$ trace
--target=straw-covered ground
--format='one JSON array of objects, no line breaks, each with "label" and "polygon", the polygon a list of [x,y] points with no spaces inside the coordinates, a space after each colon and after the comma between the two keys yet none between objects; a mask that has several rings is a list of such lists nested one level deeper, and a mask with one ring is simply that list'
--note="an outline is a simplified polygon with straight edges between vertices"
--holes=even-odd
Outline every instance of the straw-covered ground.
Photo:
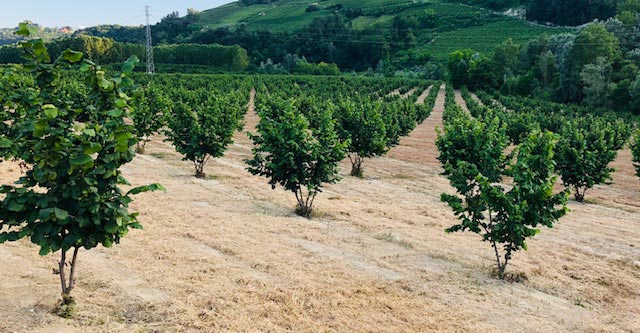
[{"label": "straw-covered ground", "polygon": [[[272,190],[263,178],[249,175],[242,161],[250,156],[251,142],[240,132],[224,158],[209,162],[206,181],[194,178],[191,164],[183,162],[170,145],[158,138],[123,171],[135,186],[159,181],[168,192],[140,195],[132,205],[146,229],[132,232],[113,248],[80,252],[77,290],[73,292],[80,306],[76,319],[64,320],[51,313],[59,296],[58,277],[52,274],[58,256],[38,257],[37,248],[26,240],[0,245],[0,332],[436,332],[639,332],[640,324],[640,181],[634,176],[629,150],[622,151],[615,163],[614,184],[587,192],[588,204],[570,203],[571,212],[552,229],[544,230],[529,243],[529,251],[516,254],[508,270],[525,278],[522,282],[503,282],[491,277],[494,260],[490,246],[474,234],[445,234],[444,229],[454,223],[453,213],[439,199],[440,193],[452,191],[436,159],[435,128],[441,125],[445,89],[441,89],[433,114],[385,157],[365,161],[365,179],[350,178],[348,162],[342,164],[343,181],[328,187],[317,199],[318,216],[311,221],[294,215],[295,198],[280,189]],[[3,182],[19,176],[19,168],[7,162],[0,164]],[[249,111],[246,127],[251,131],[258,117]]]}]

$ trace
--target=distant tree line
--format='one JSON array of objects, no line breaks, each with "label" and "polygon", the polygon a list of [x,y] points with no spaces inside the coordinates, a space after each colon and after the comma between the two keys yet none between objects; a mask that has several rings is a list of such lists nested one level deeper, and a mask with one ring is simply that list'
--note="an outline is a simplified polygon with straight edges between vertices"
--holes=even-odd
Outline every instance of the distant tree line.
[{"label": "distant tree line", "polygon": [[[405,41],[390,42],[391,38],[371,31],[357,31],[349,27],[344,16],[334,15],[318,18],[303,30],[296,32],[273,32],[265,30],[250,30],[243,26],[235,28],[224,27],[213,29],[205,28],[193,23],[194,18],[179,18],[176,13],[168,15],[152,28],[154,43],[161,44],[187,43],[206,44],[238,45],[245,49],[256,67],[270,59],[279,62],[288,54],[298,54],[305,57],[311,63],[335,63],[342,69],[365,70],[376,65],[380,59],[389,59],[392,44],[406,44]],[[109,37],[121,42],[144,44],[144,29],[140,27],[100,26],[83,30],[80,34],[101,37]]]},{"label": "distant tree line", "polygon": [[528,20],[543,22],[549,22],[560,25],[575,26],[589,22],[595,19],[605,20],[615,15],[617,7],[618,0],[529,0],[527,4],[527,9],[526,16]]},{"label": "distant tree line", "polygon": [[274,64],[270,58],[265,62],[261,62],[258,70],[260,73],[275,74],[289,74],[312,75],[337,75],[341,72],[336,64],[329,64],[322,62],[317,64],[309,63],[304,57],[300,58],[298,55],[287,54],[281,64]]},{"label": "distant tree line", "polygon": [[[155,62],[169,64],[182,64],[203,65],[238,71],[246,70],[250,63],[246,50],[238,46],[223,46],[216,44],[203,45],[199,44],[176,44],[172,45],[162,45],[154,47]],[[68,49],[80,50],[86,54],[87,58],[99,63],[105,64],[121,62],[134,55],[141,59],[145,59],[145,48],[143,44],[138,44],[117,42],[110,38],[83,36],[78,37],[56,40],[46,45],[54,59]],[[22,63],[21,52],[19,48],[13,45],[0,47],[0,63]]]},{"label": "distant tree line", "polygon": [[[178,12],[172,12],[151,28],[155,45],[180,44],[204,44],[237,45],[245,50],[252,68],[258,70],[261,63],[265,65],[283,63],[288,54],[295,54],[307,60],[308,64],[336,64],[341,70],[392,73],[397,70],[402,70],[409,75],[416,73],[430,79],[441,79],[442,67],[432,54],[418,47],[430,42],[433,37],[439,33],[501,21],[505,18],[497,13],[477,8],[461,12],[456,11],[439,15],[429,5],[400,3],[391,7],[353,8],[340,4],[320,8],[331,13],[317,17],[299,31],[279,32],[249,29],[245,26],[210,28],[201,22],[201,13],[190,8],[185,16],[181,18]],[[519,5],[528,9],[531,19],[559,24],[573,24],[579,21],[608,17],[618,12],[617,20],[622,22],[625,36],[619,33],[620,45],[637,37],[637,33],[625,27],[635,25],[640,0],[589,0],[592,4],[588,6],[586,0],[569,1],[561,0],[464,0],[465,3],[499,10]],[[97,26],[76,32],[75,37],[89,36],[110,38],[125,45],[118,44],[110,47],[115,57],[124,54],[143,54],[131,51],[141,46],[127,46],[126,44],[144,44],[145,36],[144,27],[125,27],[117,26]],[[377,16],[384,15],[395,15],[383,29],[379,26],[363,30],[354,28],[351,20],[363,15]],[[93,57],[102,62],[111,59],[111,55],[96,53]],[[190,61],[200,64],[216,57],[208,58],[185,56],[194,59]],[[245,60],[236,57],[236,67],[244,67]],[[560,12],[553,10],[549,8],[563,8]],[[567,23],[568,18],[580,20]],[[246,6],[256,1],[245,1]],[[92,47],[84,48],[91,53]],[[176,55],[168,59],[179,59]],[[562,84],[568,83],[563,77]]]},{"label": "distant tree line", "polygon": [[569,26],[578,26],[593,21],[594,19],[605,20],[614,16],[625,8],[633,7],[637,7],[640,2],[637,0],[445,0],[448,2],[465,3],[470,5],[479,6],[495,10],[505,10],[511,8],[522,7],[526,9],[526,19],[543,23],[551,23],[556,25]]},{"label": "distant tree line", "polygon": [[517,6],[525,4],[528,0],[448,0],[445,2],[452,2],[463,3],[476,6],[480,6],[495,10],[501,10],[509,8],[517,7]]}]

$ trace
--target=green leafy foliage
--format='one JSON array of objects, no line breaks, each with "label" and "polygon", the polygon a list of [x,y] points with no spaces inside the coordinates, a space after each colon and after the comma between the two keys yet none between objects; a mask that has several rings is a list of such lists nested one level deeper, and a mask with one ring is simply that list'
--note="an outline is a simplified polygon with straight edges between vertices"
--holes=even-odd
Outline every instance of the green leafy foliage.
[{"label": "green leafy foliage", "polygon": [[348,142],[348,155],[352,165],[351,176],[362,177],[363,173],[362,164],[365,158],[380,156],[387,152],[388,148],[388,141],[386,127],[381,109],[381,103],[370,101],[357,102],[344,100],[339,103],[336,115],[338,119],[338,131],[340,138],[343,142]]},{"label": "green leafy foliage", "polygon": [[393,96],[391,97],[385,97],[385,103],[381,104],[383,118],[386,130],[387,144],[389,147],[393,147],[399,143],[401,137],[408,135],[416,126],[417,114],[417,109],[415,104],[398,96]]},{"label": "green leafy foliage", "polygon": [[633,138],[631,146],[632,153],[632,157],[637,176],[640,177],[640,130],[636,130],[633,135]]},{"label": "green leafy foliage", "polygon": [[131,115],[135,128],[135,133],[138,140],[136,147],[136,153],[144,153],[146,144],[150,141],[150,136],[158,132],[165,124],[165,115],[168,115],[172,105],[171,101],[163,92],[163,91],[154,85],[150,84],[143,89],[140,89],[137,94],[133,96],[133,109]]},{"label": "green leafy foliage", "polygon": [[[505,269],[513,253],[521,249],[527,249],[526,239],[539,233],[538,226],[552,227],[553,223],[566,213],[566,192],[553,194],[554,172],[553,152],[556,140],[554,134],[536,132],[529,135],[514,151],[516,159],[512,162],[512,156],[503,154],[509,141],[497,118],[486,123],[463,115],[459,115],[446,123],[444,133],[439,133],[436,145],[440,152],[439,159],[451,184],[456,189],[457,195],[442,194],[441,199],[449,205],[461,222],[445,230],[449,233],[468,230],[481,235],[484,241],[490,242],[495,252],[499,278],[505,278]],[[513,183],[511,187],[500,184],[504,176],[512,177]]]},{"label": "green leafy foliage", "polygon": [[[505,96],[496,96],[492,97],[485,93],[478,94],[485,104],[491,106],[482,112],[496,115],[506,127],[506,132],[512,143],[519,144],[531,133],[538,131],[549,131],[560,134],[554,157],[556,164],[556,172],[561,176],[564,186],[575,189],[575,197],[577,201],[583,201],[585,192],[597,184],[605,184],[610,180],[613,169],[608,166],[617,156],[617,151],[623,148],[631,133],[632,128],[629,119],[611,112],[604,112],[581,106],[554,103],[537,99],[521,98]],[[492,100],[496,97],[499,101]]]},{"label": "green leafy foliage", "polygon": [[621,120],[615,121],[600,119],[590,116],[566,122],[560,131],[561,137],[556,154],[557,170],[561,177],[564,185],[575,189],[575,199],[581,203],[584,199],[585,191],[598,184],[606,184],[611,178],[611,173],[615,170],[608,165],[617,157],[617,151],[623,147],[626,142],[631,130],[630,126]]},{"label": "green leafy foliage", "polygon": [[455,93],[453,87],[450,85],[446,85],[445,105],[445,109],[442,116],[445,123],[447,123],[452,120],[465,115],[465,111],[456,103],[455,98]]},{"label": "green leafy foliage", "polygon": [[503,153],[508,144],[508,140],[497,119],[485,123],[462,114],[445,123],[444,133],[439,133],[436,144],[440,153],[438,159],[442,164],[453,186],[463,194],[472,193],[475,185],[468,183],[469,179],[475,178],[478,174],[482,174],[489,182],[500,182],[508,157]]},{"label": "green leafy foliage", "polygon": [[[75,266],[79,248],[88,250],[100,245],[109,247],[120,242],[131,228],[142,228],[137,221],[138,214],[129,212],[128,207],[135,193],[162,189],[160,185],[143,186],[124,194],[119,186],[129,184],[121,174],[120,167],[133,159],[134,154],[131,148],[136,143],[133,127],[125,122],[129,97],[124,92],[133,85],[128,72],[112,77],[91,61],[82,60],[82,53],[66,50],[53,64],[41,39],[32,39],[21,43],[27,63],[2,78],[2,86],[20,86],[24,77],[31,77],[33,81],[4,98],[3,105],[14,110],[4,115],[12,124],[11,129],[3,131],[0,141],[2,158],[20,160],[28,171],[13,184],[0,186],[3,199],[0,204],[0,242],[13,241],[26,237],[39,246],[41,256],[61,250],[62,256],[58,272],[61,281],[63,304],[66,308],[73,303],[70,293],[75,283]],[[65,100],[68,96],[58,87],[66,82],[60,79],[62,68],[81,72],[88,95],[83,108],[71,108],[78,102]],[[67,264],[66,254],[70,249],[73,253],[68,281],[64,270]],[[26,24],[21,24],[18,34],[28,37],[31,32]],[[134,63],[138,59],[132,58],[127,63]]]},{"label": "green leafy foliage", "polygon": [[447,61],[447,66],[451,80],[452,84],[457,87],[459,86],[468,85],[470,82],[470,78],[468,77],[468,73],[471,69],[475,67],[477,62],[478,54],[472,50],[468,49],[458,50],[450,54]]},{"label": "green leafy foliage", "polygon": [[178,152],[184,155],[184,160],[192,161],[196,171],[195,176],[199,178],[205,178],[204,167],[210,158],[222,157],[227,147],[232,141],[233,133],[240,128],[240,120],[243,114],[242,107],[242,100],[235,95],[222,95],[203,90],[196,91],[186,92],[183,100],[176,103],[168,120],[170,130],[166,132],[168,140],[172,142]]},{"label": "green leafy foliage", "polygon": [[[236,45],[226,46],[215,44],[204,45],[198,44],[172,44],[154,46],[155,61],[160,64],[191,65],[200,65],[209,67],[210,69],[240,71],[245,71],[251,62],[246,50]],[[111,38],[95,37],[84,34],[78,34],[71,38],[52,40],[45,45],[52,57],[58,57],[64,50],[71,49],[82,51],[87,59],[104,64],[119,63],[126,58],[134,56],[145,57],[145,44],[135,44],[119,42]],[[0,63],[23,63],[17,48],[13,45],[0,46]]]},{"label": "green leafy foliage", "polygon": [[340,179],[338,175],[338,163],[345,158],[348,142],[341,142],[335,130],[335,122],[332,118],[332,107],[329,106],[314,119],[315,127],[310,126],[309,120],[301,113],[295,100],[277,100],[272,97],[270,101],[256,106],[261,119],[257,127],[258,135],[248,134],[255,146],[252,150],[254,155],[252,159],[247,160],[248,169],[252,174],[267,177],[271,186],[275,189],[278,184],[288,191],[294,192],[297,200],[296,214],[309,218],[312,216],[314,200],[324,184],[336,183]]},{"label": "green leafy foliage", "polygon": [[[465,85],[473,89],[499,90],[503,95],[533,96],[542,100],[552,100],[564,103],[581,103],[592,108],[601,108],[623,112],[640,113],[640,105],[637,92],[638,65],[640,42],[638,31],[640,23],[634,12],[626,11],[625,17],[612,18],[604,22],[595,21],[573,30],[557,31],[552,35],[541,34],[532,37],[527,41],[514,39],[497,43],[493,52],[476,53],[468,49],[457,50],[449,55],[448,69],[452,81],[456,86]],[[476,51],[482,50],[477,45],[467,46]],[[572,1],[566,3],[572,6]]]}]

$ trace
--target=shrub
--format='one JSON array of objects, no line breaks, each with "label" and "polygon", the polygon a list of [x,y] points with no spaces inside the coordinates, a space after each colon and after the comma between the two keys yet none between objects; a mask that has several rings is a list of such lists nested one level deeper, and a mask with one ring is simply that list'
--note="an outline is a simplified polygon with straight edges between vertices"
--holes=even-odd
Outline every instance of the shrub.
[{"label": "shrub", "polygon": [[[163,188],[157,184],[135,188],[124,194],[119,186],[129,184],[119,171],[120,167],[133,159],[134,153],[131,148],[136,142],[132,126],[125,123],[125,118],[129,116],[124,88],[133,84],[128,76],[134,67],[134,59],[127,60],[121,75],[111,78],[98,66],[87,60],[82,61],[82,53],[66,50],[53,64],[41,39],[21,42],[27,64],[18,70],[17,78],[23,74],[34,78],[34,85],[29,89],[15,91],[3,104],[13,106],[14,111],[8,115],[12,122],[12,135],[0,137],[0,157],[20,160],[27,171],[16,183],[0,187],[3,198],[0,205],[0,243],[27,237],[40,247],[40,255],[61,251],[61,258],[56,273],[60,279],[62,301],[59,307],[59,315],[68,317],[73,314],[76,305],[71,293],[75,286],[77,257],[80,247],[89,250],[101,244],[108,248],[115,244],[133,228],[142,228],[137,221],[137,213],[130,213],[128,207],[132,200],[131,195]],[[59,79],[63,68],[78,70],[77,64],[81,64],[79,70],[85,74],[85,83],[88,93],[87,108],[70,108],[74,103],[65,99],[58,88],[61,83]],[[30,28],[23,22],[18,33],[27,38],[30,34]],[[10,75],[5,80],[16,79]],[[72,250],[71,259],[66,255]]]},{"label": "shrub", "polygon": [[169,110],[171,106],[171,101],[163,93],[160,88],[150,85],[142,89],[140,89],[133,99],[134,104],[132,114],[132,118],[135,128],[135,133],[138,140],[136,147],[136,152],[144,154],[146,145],[150,140],[150,136],[157,133],[165,124],[165,115],[169,115]]},{"label": "shrub", "polygon": [[357,177],[363,177],[363,172],[362,164],[365,158],[383,155],[388,149],[387,145],[388,141],[386,134],[386,128],[380,108],[380,104],[370,101],[355,102],[344,100],[338,104],[338,111],[336,116],[339,124],[338,131],[341,139],[345,142],[349,142],[347,149],[349,158],[352,164],[351,175]]},{"label": "shrub", "polygon": [[[556,140],[554,134],[535,132],[529,135],[515,150],[516,161],[511,161],[511,156],[503,153],[509,141],[497,119],[486,123],[464,116],[453,118],[450,123],[445,125],[445,132],[438,135],[437,146],[440,152],[439,158],[451,185],[456,189],[457,195],[442,194],[440,199],[448,204],[461,222],[445,230],[448,233],[468,230],[481,235],[484,241],[490,242],[495,253],[497,263],[498,275],[502,280],[505,276],[505,271],[513,252],[527,248],[526,239],[539,233],[538,225],[549,227],[567,212],[566,205],[567,196],[565,192],[553,194],[554,176],[553,150]],[[499,183],[505,175],[513,178],[513,185],[509,191]]]},{"label": "shrub", "polygon": [[232,138],[234,131],[240,128],[240,117],[243,113],[240,99],[233,95],[225,96],[210,94],[206,90],[193,93],[187,100],[187,103],[180,101],[175,104],[173,112],[168,121],[169,129],[166,133],[168,140],[172,142],[178,152],[184,155],[183,159],[193,162],[195,169],[195,177],[200,178],[205,178],[204,168],[209,159],[223,156],[228,145],[233,142]]},{"label": "shrub", "polygon": [[311,4],[306,8],[305,12],[307,12],[307,13],[319,11],[321,9],[319,5],[315,4]]},{"label": "shrub", "polygon": [[309,218],[312,216],[314,200],[325,183],[335,183],[340,179],[337,174],[339,162],[345,158],[347,143],[340,141],[335,131],[335,122],[332,118],[330,109],[322,113],[315,119],[316,127],[311,127],[308,119],[299,111],[294,100],[287,101],[273,101],[260,105],[258,109],[261,119],[257,127],[258,135],[248,134],[255,146],[252,150],[254,157],[246,161],[249,170],[252,174],[267,177],[273,189],[278,183],[286,190],[294,193],[297,201],[296,214]]},{"label": "shrub", "polygon": [[587,190],[598,184],[607,184],[614,169],[608,166],[616,158],[617,152],[626,142],[630,128],[621,121],[614,122],[589,116],[584,118],[566,122],[561,130],[561,136],[556,155],[557,171],[560,175],[564,186],[571,187],[575,190],[575,199],[579,202],[583,201]]}]

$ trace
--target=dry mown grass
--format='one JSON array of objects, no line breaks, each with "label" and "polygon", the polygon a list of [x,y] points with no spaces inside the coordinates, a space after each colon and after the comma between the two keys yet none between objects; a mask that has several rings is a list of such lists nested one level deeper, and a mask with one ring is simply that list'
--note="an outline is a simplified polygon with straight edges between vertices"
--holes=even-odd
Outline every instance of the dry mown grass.
[{"label": "dry mown grass", "polygon": [[[385,158],[365,162],[365,179],[347,177],[348,165],[343,164],[343,181],[327,188],[317,201],[320,217],[311,221],[293,215],[294,198],[281,190],[271,191],[265,180],[247,174],[242,161],[250,155],[250,141],[241,133],[223,160],[212,161],[206,173],[214,176],[202,181],[194,178],[190,163],[182,162],[171,146],[158,139],[150,144],[147,155],[138,156],[124,171],[134,185],[159,182],[167,186],[167,194],[142,194],[132,206],[141,213],[145,231],[133,231],[115,248],[81,252],[79,262],[79,285],[75,291],[80,307],[79,317],[69,322],[49,314],[56,301],[58,286],[51,270],[57,259],[51,256],[40,258],[35,247],[26,241],[0,246],[0,281],[0,332],[367,332],[418,332],[439,331],[462,332],[607,332],[640,330],[640,234],[638,209],[640,182],[634,177],[628,150],[620,153],[613,186],[600,187],[589,193],[596,204],[570,204],[571,213],[553,229],[544,231],[529,244],[529,252],[515,254],[510,272],[527,278],[519,283],[505,283],[492,278],[493,261],[490,247],[471,234],[446,235],[443,230],[453,222],[453,214],[439,200],[439,193],[451,191],[437,164],[434,127],[440,126],[444,93],[442,89],[433,114]],[[2,163],[2,178],[14,179],[20,171],[8,163]],[[248,127],[255,125],[256,115],[248,114]]]}]

